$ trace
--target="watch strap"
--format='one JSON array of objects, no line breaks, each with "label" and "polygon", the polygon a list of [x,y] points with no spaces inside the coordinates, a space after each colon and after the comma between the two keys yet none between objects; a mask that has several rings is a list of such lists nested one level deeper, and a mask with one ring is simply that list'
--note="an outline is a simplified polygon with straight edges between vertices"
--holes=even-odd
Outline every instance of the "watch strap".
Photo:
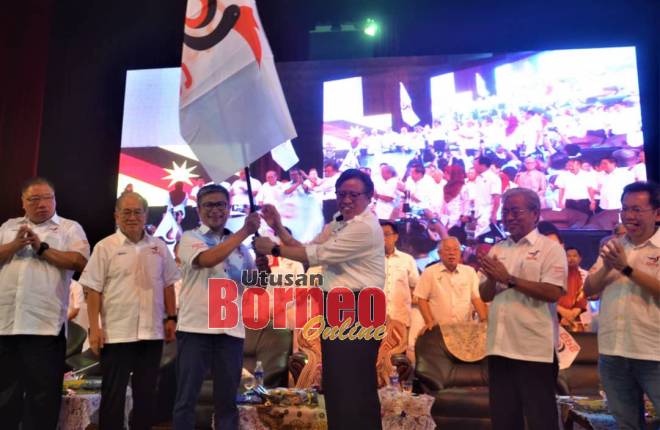
[{"label": "watch strap", "polygon": [[630,266],[628,265],[622,269],[621,272],[621,273],[627,277],[629,277],[631,276],[633,272],[633,268]]},{"label": "watch strap", "polygon": [[42,241],[36,253],[37,256],[41,256],[46,250],[50,248],[49,244],[47,243]]}]

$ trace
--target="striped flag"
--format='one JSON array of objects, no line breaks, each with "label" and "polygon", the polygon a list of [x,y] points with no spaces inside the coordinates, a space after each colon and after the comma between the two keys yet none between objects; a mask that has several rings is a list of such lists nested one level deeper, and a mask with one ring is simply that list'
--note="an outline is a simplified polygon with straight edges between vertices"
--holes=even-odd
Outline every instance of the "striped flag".
[{"label": "striped flag", "polygon": [[272,53],[265,35],[253,0],[233,0],[229,6],[215,0],[189,0],[187,5],[182,62],[180,109],[179,115],[181,134],[213,180],[220,182],[265,154],[272,149],[297,136],[290,116],[275,67]]}]

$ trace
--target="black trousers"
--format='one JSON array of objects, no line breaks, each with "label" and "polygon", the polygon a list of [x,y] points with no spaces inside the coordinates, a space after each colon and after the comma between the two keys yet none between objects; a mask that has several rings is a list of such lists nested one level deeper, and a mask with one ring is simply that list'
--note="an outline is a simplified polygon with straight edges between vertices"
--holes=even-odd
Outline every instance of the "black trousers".
[{"label": "black trousers", "polygon": [[325,340],[321,338],[322,364],[322,386],[325,399],[328,424],[328,430],[344,430],[348,429],[375,430],[381,429],[380,401],[378,395],[376,364],[380,344],[380,340]]},{"label": "black trousers", "polygon": [[555,397],[555,392],[558,370],[558,364],[556,356],[553,363],[545,363],[516,360],[498,356],[488,356],[490,411],[493,430],[525,430],[525,419],[528,428],[534,430],[558,430],[558,415]]},{"label": "black trousers", "polygon": [[8,430],[18,429],[22,422],[21,430],[54,430],[57,426],[60,411],[66,342],[63,327],[58,336],[26,335],[0,335],[0,428]]},{"label": "black trousers", "polygon": [[573,209],[584,213],[592,216],[593,212],[590,208],[590,199],[582,199],[578,200],[566,199],[565,204],[565,208]]},{"label": "black trousers", "polygon": [[105,344],[101,351],[102,393],[99,415],[99,426],[101,430],[119,430],[124,429],[124,413],[126,394],[129,377],[132,371],[131,383],[133,402],[133,409],[131,421],[131,429],[135,430],[150,429],[153,422],[157,385],[157,381],[163,345],[163,340],[145,340],[133,342]]}]

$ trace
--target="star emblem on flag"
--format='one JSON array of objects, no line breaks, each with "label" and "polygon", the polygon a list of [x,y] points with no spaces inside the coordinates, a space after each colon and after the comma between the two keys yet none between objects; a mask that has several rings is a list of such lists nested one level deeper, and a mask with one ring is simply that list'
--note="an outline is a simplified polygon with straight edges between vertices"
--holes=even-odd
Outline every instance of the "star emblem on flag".
[{"label": "star emblem on flag", "polygon": [[187,160],[185,160],[180,166],[174,161],[172,161],[172,169],[166,168],[162,168],[169,174],[161,179],[170,179],[169,187],[178,182],[182,182],[192,186],[191,178],[199,177],[199,175],[191,172],[198,166],[187,167]]}]

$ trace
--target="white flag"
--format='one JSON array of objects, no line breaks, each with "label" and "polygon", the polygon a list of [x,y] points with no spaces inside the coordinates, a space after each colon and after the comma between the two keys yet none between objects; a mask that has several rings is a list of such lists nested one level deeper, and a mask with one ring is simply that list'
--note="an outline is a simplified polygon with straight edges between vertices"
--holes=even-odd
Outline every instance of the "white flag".
[{"label": "white flag", "polygon": [[412,102],[410,97],[405,87],[401,81],[400,83],[400,105],[402,118],[405,123],[412,127],[413,126],[420,122],[420,118],[414,113],[412,106]]},{"label": "white flag", "polygon": [[180,125],[182,135],[213,180],[219,183],[279,145],[295,137],[296,133],[288,109],[275,67],[272,53],[260,22],[254,0],[234,0],[230,6],[225,6],[216,0],[203,1],[188,0],[182,57],[182,70],[180,108]]}]

